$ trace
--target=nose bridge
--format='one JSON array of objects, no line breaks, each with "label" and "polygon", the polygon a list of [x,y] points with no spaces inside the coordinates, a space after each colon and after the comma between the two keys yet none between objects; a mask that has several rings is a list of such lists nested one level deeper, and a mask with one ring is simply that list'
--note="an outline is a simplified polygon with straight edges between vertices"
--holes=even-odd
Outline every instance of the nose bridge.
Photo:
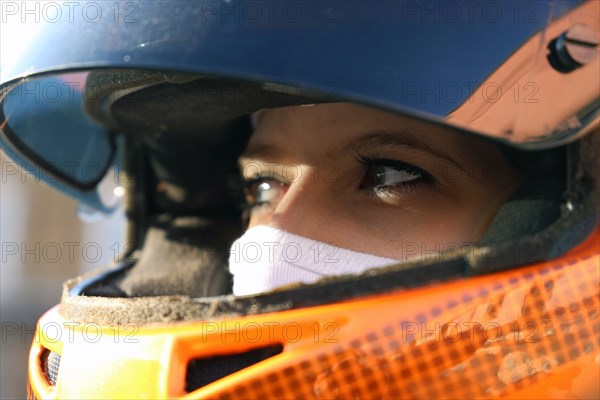
[{"label": "nose bridge", "polygon": [[330,204],[331,198],[331,184],[320,178],[318,167],[310,165],[296,165],[296,176],[290,184],[288,189],[276,207],[267,224],[269,226],[292,232],[300,235],[307,236],[307,234],[314,235],[315,231],[314,228],[320,224],[326,223],[334,211]]}]

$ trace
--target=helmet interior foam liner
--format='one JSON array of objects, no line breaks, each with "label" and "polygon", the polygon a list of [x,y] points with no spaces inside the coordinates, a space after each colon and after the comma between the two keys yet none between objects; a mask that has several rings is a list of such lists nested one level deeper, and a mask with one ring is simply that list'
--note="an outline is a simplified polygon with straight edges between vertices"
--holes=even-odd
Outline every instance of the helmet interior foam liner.
[{"label": "helmet interior foam liner", "polygon": [[[93,22],[71,6],[71,17],[38,25],[38,34],[10,64],[2,57],[0,122],[2,151],[24,166],[44,169],[51,185],[105,213],[115,209],[97,191],[110,166],[120,174],[118,183],[124,187],[129,240],[135,246],[117,263],[66,282],[60,304],[41,317],[29,357],[29,398],[598,398],[600,252],[598,174],[600,76],[598,51],[599,3],[595,1],[501,2],[378,1],[324,2],[246,2],[234,1],[124,1],[92,3],[100,17]],[[354,102],[391,113],[418,132],[473,138],[496,145],[522,180],[498,209],[477,241],[409,260],[278,287],[259,294],[235,297],[228,267],[232,243],[244,233],[238,159],[253,136],[252,113],[282,107]],[[46,326],[60,326],[66,334],[55,341]],[[103,173],[86,176],[84,167],[92,164]],[[90,328],[99,333],[90,341]]]}]

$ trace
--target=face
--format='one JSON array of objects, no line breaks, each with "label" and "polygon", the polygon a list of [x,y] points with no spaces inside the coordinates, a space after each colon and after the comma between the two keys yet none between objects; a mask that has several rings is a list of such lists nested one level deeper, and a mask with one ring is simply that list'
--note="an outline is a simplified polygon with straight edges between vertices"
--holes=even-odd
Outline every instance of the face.
[{"label": "face", "polygon": [[443,128],[351,103],[334,103],[263,110],[255,116],[255,130],[239,163],[246,185],[246,196],[250,207],[248,215],[250,227],[266,225],[351,250],[404,261],[408,255],[420,256],[477,241],[486,230],[500,205],[520,182],[520,176],[505,159],[497,146],[472,137],[450,132]]}]

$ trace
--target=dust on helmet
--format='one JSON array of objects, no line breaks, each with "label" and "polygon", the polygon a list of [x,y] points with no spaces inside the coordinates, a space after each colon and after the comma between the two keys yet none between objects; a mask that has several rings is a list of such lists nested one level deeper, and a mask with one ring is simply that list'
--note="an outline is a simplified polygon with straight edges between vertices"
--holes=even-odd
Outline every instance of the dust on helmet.
[{"label": "dust on helmet", "polygon": [[[100,212],[111,213],[123,192],[131,250],[117,264],[67,282],[60,304],[41,317],[29,358],[29,398],[279,398],[598,397],[599,335],[598,126],[599,86],[598,39],[599,4],[595,1],[499,2],[323,1],[244,2],[234,1],[142,1],[33,3],[39,17],[20,46],[3,46],[1,105],[2,149],[23,166],[43,169],[47,182]],[[252,132],[249,115],[260,109],[345,100],[392,112],[423,125],[496,142],[527,179],[500,208],[481,242],[443,251],[435,257],[251,296],[233,296],[226,263],[231,242],[242,233],[235,163]],[[27,16],[24,3],[3,3],[4,33]]]}]

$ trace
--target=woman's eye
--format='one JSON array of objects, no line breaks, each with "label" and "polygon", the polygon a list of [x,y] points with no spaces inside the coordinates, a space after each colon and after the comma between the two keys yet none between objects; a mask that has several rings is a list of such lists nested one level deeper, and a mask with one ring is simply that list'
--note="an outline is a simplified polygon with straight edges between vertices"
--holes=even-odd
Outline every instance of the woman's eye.
[{"label": "woman's eye", "polygon": [[400,191],[413,188],[422,181],[433,182],[431,175],[417,167],[397,160],[381,159],[366,159],[362,161],[367,167],[367,171],[360,187],[378,192]]},{"label": "woman's eye", "polygon": [[405,184],[419,179],[423,176],[420,173],[406,170],[398,170],[391,167],[383,166],[374,166],[372,172],[374,175],[373,179],[375,186],[393,186],[401,184]]},{"label": "woman's eye", "polygon": [[247,204],[252,208],[267,204],[276,204],[282,196],[285,191],[285,184],[273,178],[258,177],[246,182],[245,189]]}]

